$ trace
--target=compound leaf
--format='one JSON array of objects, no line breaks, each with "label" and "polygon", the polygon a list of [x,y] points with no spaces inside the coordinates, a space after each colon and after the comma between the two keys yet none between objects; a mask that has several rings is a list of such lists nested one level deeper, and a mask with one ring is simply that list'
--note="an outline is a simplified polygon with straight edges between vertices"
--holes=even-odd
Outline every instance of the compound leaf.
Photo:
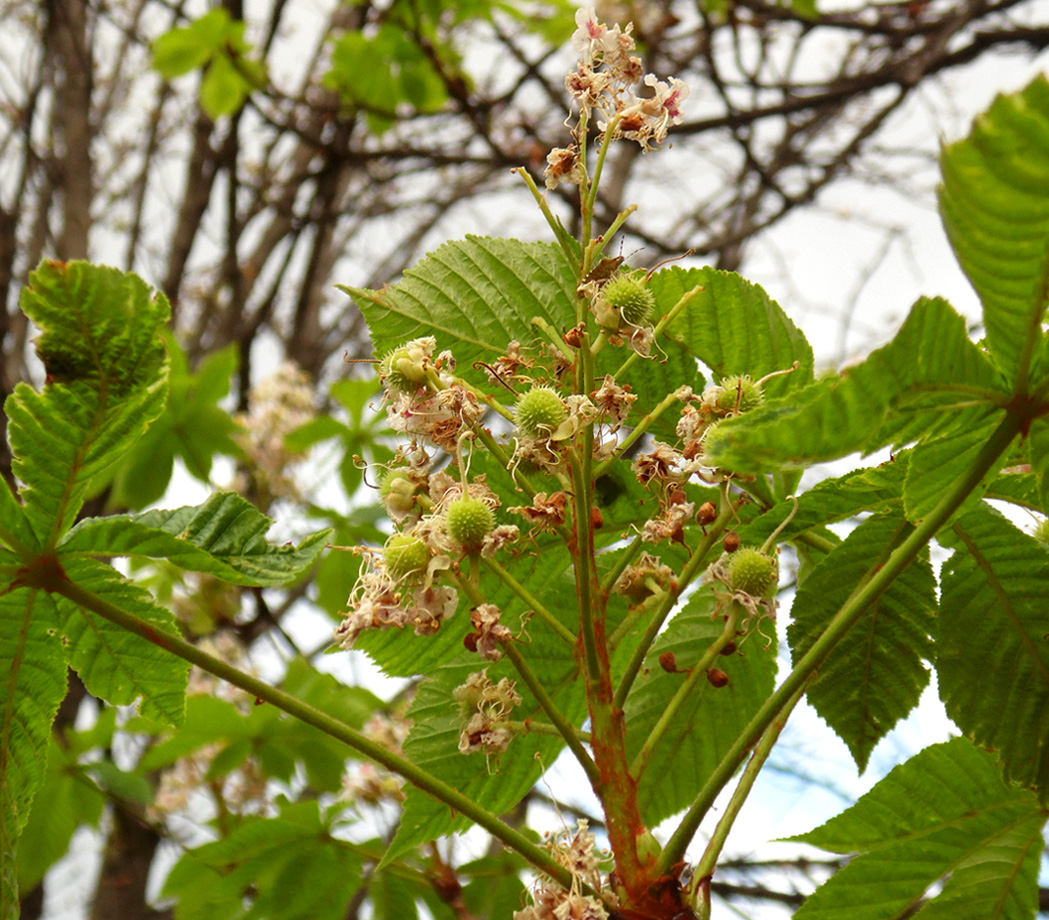
[{"label": "compound leaf", "polygon": [[173,510],[156,510],[128,517],[114,516],[102,519],[88,519],[75,526],[61,545],[63,555],[79,554],[165,558],[186,569],[214,574],[231,583],[252,586],[273,586],[288,583],[311,567],[331,537],[331,531],[322,531],[306,537],[297,547],[291,544],[277,546],[266,541],[265,534],[274,522],[237,493],[214,493],[201,506],[188,506]]},{"label": "compound leaf", "polygon": [[552,244],[528,243],[507,239],[470,236],[463,240],[446,243],[405,274],[401,282],[380,291],[339,286],[357,301],[368,323],[378,356],[415,337],[435,335],[438,352],[450,348],[456,357],[458,374],[477,383],[487,380],[482,371],[471,369],[475,361],[491,361],[505,353],[508,341],[530,342],[536,333],[532,318],[542,318],[558,330],[575,324],[577,270],[569,264],[560,248]]},{"label": "compound leaf", "polygon": [[939,540],[956,551],[943,567],[936,661],[940,694],[951,719],[977,743],[997,750],[1008,778],[1037,789],[1041,798],[1049,797],[1049,645],[1046,641],[1046,611],[1049,607],[1049,549],[1019,529],[986,504],[975,507],[939,534]]},{"label": "compound leaf", "polygon": [[793,839],[838,853],[860,853],[812,895],[794,916],[799,920],[903,920],[933,885],[947,877],[942,892],[916,914],[927,920],[1030,920],[1038,904],[1038,873],[1046,814],[1033,795],[1003,782],[992,755],[974,748],[966,739],[956,739],[927,748],[898,767],[849,809],[819,828]]},{"label": "compound leaf", "polygon": [[171,314],[167,300],[160,294],[154,295],[138,276],[82,262],[49,262],[33,272],[21,298],[22,309],[43,331],[36,345],[49,380],[42,394],[21,383],[5,403],[15,476],[21,481],[25,512],[39,537],[53,545],[78,513],[92,478],[106,475],[161,412],[166,398],[167,356],[159,331]]},{"label": "compound leaf", "polygon": [[[926,553],[890,584],[864,616],[839,643],[820,666],[818,675],[807,691],[809,702],[848,746],[861,772],[865,768],[874,745],[917,704],[930,676],[922,660],[931,658],[936,604],[935,583]],[[910,528],[897,516],[873,516],[858,527],[801,582],[792,610],[793,620],[788,631],[795,663],[808,651],[855,588],[879,562],[884,562],[902,533]]]},{"label": "compound leaf", "polygon": [[[92,695],[116,705],[127,705],[141,697],[140,710],[143,716],[171,725],[179,725],[183,720],[185,692],[188,682],[189,664],[157,645],[108,621],[62,597],[55,596],[63,621],[62,628],[71,666],[76,670]],[[128,581],[112,568],[94,559],[83,558],[66,561],[65,574],[78,585],[155,627],[157,631],[178,635],[178,626],[173,614],[155,604],[150,593]]]},{"label": "compound leaf", "polygon": [[1049,370],[1042,324],[1049,287],[1049,80],[1040,75],[1022,92],[997,97],[988,111],[976,119],[970,136],[945,148],[941,157],[943,183],[940,192],[940,208],[957,257],[982,301],[988,349],[1013,386],[1023,386],[1029,377],[1040,382]]}]

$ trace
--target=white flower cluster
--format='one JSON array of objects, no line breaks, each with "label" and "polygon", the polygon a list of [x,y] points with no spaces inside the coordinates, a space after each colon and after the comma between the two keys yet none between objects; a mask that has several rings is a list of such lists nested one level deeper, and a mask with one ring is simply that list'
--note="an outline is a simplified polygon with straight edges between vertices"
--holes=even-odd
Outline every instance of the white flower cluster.
[{"label": "white flower cluster", "polygon": [[588,830],[588,821],[579,820],[576,834],[567,832],[554,838],[548,845],[555,859],[572,873],[573,881],[571,890],[552,883],[540,883],[533,893],[533,905],[513,914],[514,920],[607,920],[608,914],[601,902],[593,897],[582,894],[582,885],[586,885],[596,892],[601,890],[601,873],[594,835]]},{"label": "white flower cluster", "polygon": [[[588,4],[578,11],[576,17],[577,29],[572,38],[573,45],[580,54],[579,66],[566,76],[566,87],[580,109],[588,118],[593,111],[598,114],[598,128],[603,132],[612,126],[614,137],[633,140],[646,150],[666,139],[669,126],[680,124],[683,118],[682,104],[689,94],[688,85],[676,78],[661,82],[654,74],[644,74],[642,59],[632,54],[636,47],[629,24],[624,31],[618,24],[610,27],[598,21],[594,7]],[[554,189],[560,181],[578,182],[581,177],[578,146],[572,146],[552,150],[547,159],[546,186]],[[639,85],[647,87],[646,95],[638,95],[633,88]]]},{"label": "white flower cluster", "polygon": [[497,754],[506,750],[513,739],[513,731],[504,723],[514,708],[522,703],[522,699],[515,689],[515,682],[503,677],[496,685],[489,679],[486,670],[470,674],[466,682],[454,691],[455,698],[460,704],[463,723],[459,738],[459,751],[464,754],[482,751],[488,754]]}]

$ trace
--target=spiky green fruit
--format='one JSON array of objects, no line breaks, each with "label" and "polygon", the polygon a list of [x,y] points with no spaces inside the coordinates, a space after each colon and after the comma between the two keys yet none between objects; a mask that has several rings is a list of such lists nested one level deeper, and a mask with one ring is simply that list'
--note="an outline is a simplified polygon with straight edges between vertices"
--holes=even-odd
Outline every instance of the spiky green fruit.
[{"label": "spiky green fruit", "polygon": [[764,400],[764,395],[760,386],[747,375],[724,378],[721,382],[722,391],[718,399],[718,409],[727,414],[739,412],[743,413],[759,406]]},{"label": "spiky green fruit", "polygon": [[728,563],[728,580],[730,589],[734,592],[741,592],[754,597],[771,597],[778,587],[778,561],[776,557],[764,554],[759,549],[744,547],[734,553]]},{"label": "spiky green fruit", "polygon": [[422,539],[405,533],[396,533],[389,538],[383,550],[383,555],[388,572],[396,579],[403,578],[411,573],[425,569],[431,558],[430,550]]},{"label": "spiky green fruit", "polygon": [[530,437],[547,437],[561,425],[567,417],[567,409],[562,399],[551,387],[533,387],[519,399],[515,409],[515,420],[520,431]]},{"label": "spiky green fruit", "polygon": [[455,542],[461,546],[465,553],[478,553],[483,545],[484,538],[495,528],[495,514],[489,505],[479,498],[463,497],[450,503],[445,513],[447,532]]},{"label": "spiky green fruit", "polygon": [[655,295],[645,284],[641,278],[629,273],[623,273],[607,283],[601,291],[601,298],[620,315],[626,323],[637,326],[645,324],[652,316],[655,306]]}]

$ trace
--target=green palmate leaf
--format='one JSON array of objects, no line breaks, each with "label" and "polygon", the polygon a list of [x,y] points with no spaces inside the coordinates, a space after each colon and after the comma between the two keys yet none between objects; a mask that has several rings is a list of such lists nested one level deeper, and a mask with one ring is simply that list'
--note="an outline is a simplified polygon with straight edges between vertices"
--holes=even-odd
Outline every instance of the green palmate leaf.
[{"label": "green palmate leaf", "polygon": [[[168,398],[164,412],[135,444],[117,470],[112,486],[111,505],[120,508],[142,508],[159,500],[167,489],[176,458],[182,460],[188,472],[202,482],[208,483],[214,457],[218,455],[238,456],[241,452],[232,437],[238,427],[227,408],[219,404],[229,395],[231,379],[236,370],[237,354],[235,345],[211,354],[201,364],[198,373],[190,373],[187,356],[171,334],[164,337],[171,357]],[[107,484],[96,479],[95,488]]]},{"label": "green palmate leaf", "polygon": [[780,396],[811,383],[813,378],[813,352],[804,335],[760,286],[747,281],[737,274],[708,268],[687,270],[674,267],[654,274],[651,284],[662,312],[669,310],[684,293],[701,284],[705,288],[666,329],[669,342],[710,368],[718,380],[731,375],[749,374],[755,380],[773,372],[790,369],[796,360],[800,367],[790,374],[769,380],[764,389],[768,397]]},{"label": "green palmate leaf", "polygon": [[526,898],[526,889],[521,880],[521,872],[528,867],[519,859],[515,859],[511,853],[506,851],[474,861],[463,867],[464,874],[473,875],[473,880],[463,889],[463,901],[474,916],[497,920],[512,918],[515,912],[519,911]]},{"label": "green palmate leaf", "polygon": [[39,540],[30,525],[21,503],[12,491],[6,479],[0,478],[0,541],[12,547],[17,546],[21,549],[39,549]]},{"label": "green palmate leaf", "polygon": [[[687,806],[774,687],[776,670],[775,643],[755,632],[735,655],[717,657],[716,666],[728,675],[729,684],[715,688],[705,677],[699,680],[662,740],[653,748],[648,767],[640,779],[638,793],[645,823],[651,826]],[[635,757],[686,678],[685,673],[667,673],[659,664],[660,655],[672,651],[682,672],[695,664],[724,630],[723,621],[711,617],[715,601],[708,589],[695,593],[684,609],[675,616],[653,648],[626,703],[628,755]]]},{"label": "green palmate leaf", "polygon": [[[127,705],[141,697],[140,709],[144,716],[173,726],[182,723],[189,665],[161,647],[121,628],[61,597],[55,597],[63,619],[62,628],[70,665],[77,671],[91,694],[115,705]],[[155,626],[158,631],[178,635],[178,627],[174,615],[154,603],[150,594],[125,579],[111,567],[92,559],[85,558],[65,561],[66,576],[85,589]]]},{"label": "green palmate leaf", "polygon": [[1044,416],[1036,419],[1031,423],[1028,439],[1031,466],[1037,486],[1037,503],[1033,506],[1044,513],[1049,513],[1049,421]]},{"label": "green palmate leaf", "polygon": [[203,505],[167,511],[152,511],[130,517],[119,516],[85,520],[72,529],[62,544],[63,555],[77,554],[166,558],[185,569],[210,573],[234,584],[257,586],[283,585],[299,576],[314,564],[331,535],[331,531],[322,531],[306,538],[298,545],[277,546],[266,542],[265,535],[274,522],[236,493],[214,493]]},{"label": "green palmate leaf", "polygon": [[20,841],[17,862],[19,890],[25,894],[41,882],[52,865],[67,854],[73,833],[83,824],[96,825],[108,800],[102,790],[96,788],[84,774],[75,757],[53,740],[49,750],[47,776],[39,791],[36,805],[32,810]]},{"label": "green palmate leaf", "polygon": [[42,394],[21,383],[5,403],[15,474],[22,483],[26,513],[38,536],[53,544],[78,513],[92,477],[105,475],[163,409],[166,389],[166,354],[159,332],[171,312],[163,295],[152,297],[148,287],[136,276],[79,262],[45,262],[31,277],[21,301],[23,310],[43,331],[36,345],[49,379]]},{"label": "green palmate leaf", "polygon": [[1041,326],[1049,287],[1049,80],[1040,75],[1022,92],[998,97],[987,112],[976,119],[970,137],[944,148],[941,159],[943,182],[940,192],[941,211],[959,261],[982,299],[989,351],[1012,385],[1024,389],[1029,381],[1040,382],[1049,369]]},{"label": "green palmate leaf", "polygon": [[[247,715],[235,704],[212,696],[194,695],[187,698],[185,723],[150,749],[140,763],[141,770],[156,770],[207,746],[220,745],[223,750],[213,763],[209,777],[221,776],[241,766],[248,757],[256,756],[271,778],[286,782],[295,779],[297,768],[302,767],[313,791],[335,792],[340,789],[348,752],[342,744],[312,727],[285,717],[274,706],[253,707]],[[382,705],[381,701],[363,688],[348,687],[329,675],[320,674],[302,660],[291,662],[284,684],[285,690],[359,730]]]},{"label": "green palmate leaf", "polygon": [[1049,549],[1023,532],[985,504],[974,509],[940,533],[939,540],[956,551],[943,568],[936,662],[940,693],[951,719],[976,742],[997,750],[1008,778],[1036,788],[1043,799],[1049,796],[1049,645],[1046,641],[1049,600]]},{"label": "green palmate leaf", "polygon": [[[918,445],[911,454],[903,494],[907,517],[913,523],[918,524],[923,517],[933,510],[959,477],[964,474],[1004,417],[1004,410],[980,406],[958,411],[949,430],[941,436],[927,440]],[[986,476],[980,486],[974,489],[955,515],[960,514],[982,499],[1007,457],[1003,454],[996,465]]]},{"label": "green palmate leaf", "polygon": [[[848,746],[859,768],[863,770],[876,743],[917,704],[930,676],[922,661],[931,657],[936,604],[934,579],[926,553],[899,576],[820,665],[818,678],[809,686],[807,699]],[[799,587],[792,610],[793,620],[788,631],[795,663],[806,653],[853,591],[878,564],[884,561],[909,526],[896,514],[869,518],[819,564]]]},{"label": "green palmate leaf", "polygon": [[1044,507],[1040,494],[1040,479],[1032,473],[1016,472],[1007,470],[1000,473],[997,477],[988,487],[986,494],[986,498],[1007,501],[1032,511],[1042,511]]},{"label": "green palmate leaf", "polygon": [[61,641],[58,635],[59,616],[52,599],[41,591],[14,587],[8,583],[0,594],[0,685],[4,688],[0,718],[0,918],[17,918],[19,907],[15,861],[17,841],[28,819],[33,799],[44,778],[51,725],[66,690],[66,664]]},{"label": "green palmate leaf", "polygon": [[278,817],[246,817],[228,837],[188,851],[174,868],[165,883],[165,895],[177,898],[176,917],[180,920],[338,920],[344,919],[350,899],[361,882],[362,861],[352,848],[333,839],[331,817],[323,813],[316,801],[286,804]]},{"label": "green palmate leaf", "polygon": [[760,545],[793,513],[793,516],[781,532],[781,540],[790,540],[809,530],[849,518],[866,511],[881,512],[898,512],[902,505],[902,491],[908,469],[910,452],[904,451],[876,467],[856,469],[839,477],[824,480],[798,496],[796,510],[794,501],[782,502],[739,532],[744,542]]},{"label": "green palmate leaf", "polygon": [[1038,905],[1038,872],[1046,814],[1032,795],[1003,783],[991,754],[976,750],[966,739],[956,739],[924,750],[894,770],[855,805],[820,828],[793,839],[839,853],[860,853],[807,900],[794,917],[802,920],[903,920],[931,886],[947,877],[942,892],[916,914],[923,920],[1031,920]]},{"label": "green palmate leaf", "polygon": [[153,44],[153,66],[162,76],[170,78],[182,75],[203,66],[222,46],[227,39],[231,38],[235,25],[227,9],[218,8],[210,11],[188,26],[171,30],[158,38]]},{"label": "green palmate leaf", "polygon": [[[503,677],[518,678],[508,659],[490,665],[474,654],[464,654],[454,661],[429,671],[408,714],[414,724],[403,751],[412,762],[450,784],[493,813],[500,814],[517,804],[564,746],[560,738],[539,734],[527,734],[514,738],[507,752],[487,759],[484,753],[460,754],[459,737],[464,724],[454,692],[472,672],[483,671],[487,665],[489,679],[496,683]],[[527,648],[527,661],[570,724],[579,725],[585,713],[586,705],[573,648],[534,623],[528,627],[531,640]],[[400,828],[384,859],[384,865],[423,843],[442,835],[467,829],[469,822],[426,793],[409,786]],[[516,678],[516,689],[524,702],[509,716],[516,721],[531,718],[549,721],[522,681]]]},{"label": "green palmate leaf", "polygon": [[225,115],[229,115],[240,109],[253,88],[252,84],[244,75],[241,68],[231,60],[228,54],[217,54],[212,59],[200,88],[200,103],[205,113],[214,121]]},{"label": "green palmate leaf", "polygon": [[707,449],[716,462],[740,470],[803,467],[858,451],[869,452],[886,445],[907,443],[951,424],[958,406],[1001,405],[1009,399],[1000,378],[988,360],[968,338],[964,319],[943,300],[919,299],[894,340],[840,377],[825,379],[800,392],[721,423],[708,440]]},{"label": "green palmate leaf", "polygon": [[439,350],[452,349],[460,375],[479,383],[487,379],[482,371],[470,368],[476,360],[491,361],[505,353],[508,341],[531,342],[537,334],[531,319],[542,318],[557,330],[575,324],[576,272],[556,245],[471,236],[463,240],[445,244],[408,272],[400,283],[378,291],[347,287],[340,287],[358,302],[368,323],[377,356],[413,338],[434,334]]},{"label": "green palmate leaf", "polygon": [[418,883],[412,885],[413,880],[408,880],[390,871],[381,871],[374,874],[370,888],[375,920],[417,920],[418,914],[416,899],[422,892]]}]

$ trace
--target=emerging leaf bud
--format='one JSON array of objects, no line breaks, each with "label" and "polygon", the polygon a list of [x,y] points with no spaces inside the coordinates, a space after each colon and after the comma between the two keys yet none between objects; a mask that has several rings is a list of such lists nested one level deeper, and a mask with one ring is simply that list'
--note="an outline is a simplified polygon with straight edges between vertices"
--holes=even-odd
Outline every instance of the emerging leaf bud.
[{"label": "emerging leaf bud", "polygon": [[778,586],[778,561],[775,556],[769,556],[756,549],[748,547],[741,549],[734,554],[728,564],[729,587],[734,592],[741,592],[756,598],[772,597]]},{"label": "emerging leaf bud", "polygon": [[446,525],[449,536],[467,553],[476,553],[481,550],[485,537],[495,528],[495,516],[491,507],[480,498],[464,497],[451,502],[446,511]]},{"label": "emerging leaf bud", "polygon": [[413,572],[425,569],[431,557],[430,550],[422,539],[405,533],[396,533],[389,538],[383,550],[383,556],[390,575],[397,579],[402,578]]},{"label": "emerging leaf bud", "polygon": [[568,411],[561,397],[550,387],[533,387],[519,399],[515,411],[515,417],[518,428],[524,435],[534,438],[547,438],[567,419]]},{"label": "emerging leaf bud", "polygon": [[644,325],[651,317],[655,307],[655,295],[645,284],[641,278],[629,273],[621,273],[602,288],[600,298],[628,324],[634,326]]}]

